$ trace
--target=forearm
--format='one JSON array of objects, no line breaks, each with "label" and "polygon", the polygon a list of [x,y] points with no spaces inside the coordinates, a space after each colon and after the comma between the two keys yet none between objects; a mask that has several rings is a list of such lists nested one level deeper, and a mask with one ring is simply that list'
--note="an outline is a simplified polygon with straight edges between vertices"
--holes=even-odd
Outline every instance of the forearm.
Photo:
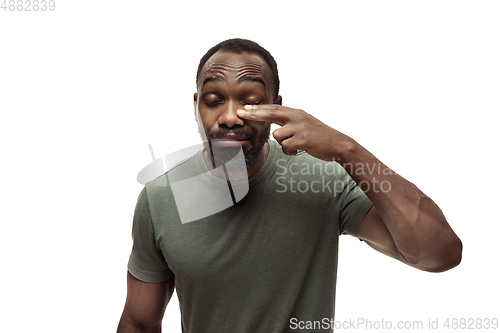
[{"label": "forearm", "polygon": [[438,206],[427,196],[414,185],[393,171],[357,143],[352,142],[345,151],[339,162],[367,195],[374,205],[391,235],[398,250],[405,261],[412,266],[429,271],[443,271],[459,264],[462,244],[460,240],[452,230]]}]

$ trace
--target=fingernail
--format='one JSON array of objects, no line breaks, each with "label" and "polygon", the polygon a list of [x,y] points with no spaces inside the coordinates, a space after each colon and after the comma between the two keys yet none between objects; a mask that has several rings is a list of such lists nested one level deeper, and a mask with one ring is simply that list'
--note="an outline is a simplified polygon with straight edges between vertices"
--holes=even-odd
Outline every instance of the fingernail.
[{"label": "fingernail", "polygon": [[237,112],[236,112],[239,116],[243,116],[247,113],[243,110],[237,110]]},{"label": "fingernail", "polygon": [[251,110],[252,109],[252,105],[246,105],[243,107],[247,110]]}]

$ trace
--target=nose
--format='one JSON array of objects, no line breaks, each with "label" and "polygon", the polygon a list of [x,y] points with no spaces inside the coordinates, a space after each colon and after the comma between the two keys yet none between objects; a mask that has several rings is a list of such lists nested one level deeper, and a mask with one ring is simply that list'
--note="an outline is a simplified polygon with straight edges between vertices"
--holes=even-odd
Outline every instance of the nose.
[{"label": "nose", "polygon": [[244,123],[243,119],[239,118],[236,113],[239,107],[239,103],[228,101],[230,102],[226,102],[221,111],[221,113],[218,120],[218,125],[225,125],[229,128],[230,128],[236,125],[242,126],[245,124]]}]

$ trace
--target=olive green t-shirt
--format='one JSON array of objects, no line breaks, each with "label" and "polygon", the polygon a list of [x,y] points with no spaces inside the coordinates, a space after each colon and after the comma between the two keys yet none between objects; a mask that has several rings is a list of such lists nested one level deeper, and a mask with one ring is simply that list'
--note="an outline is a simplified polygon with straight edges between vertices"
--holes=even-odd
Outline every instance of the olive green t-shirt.
[{"label": "olive green t-shirt", "polygon": [[[349,234],[356,237],[361,223],[372,204],[348,174],[338,163],[319,160],[302,151],[294,156],[285,155],[278,143],[269,139],[270,149],[265,165],[249,180],[231,182],[228,191],[228,181],[213,176],[206,167],[201,152],[181,163],[162,176],[147,184],[139,196],[133,220],[133,246],[128,265],[129,272],[138,279],[147,282],[165,281],[175,274],[175,285],[179,300],[183,332],[190,333],[224,332],[239,333],[301,332],[296,322],[333,320],[334,310],[339,234]],[[314,330],[314,332],[332,332],[330,328]]]}]

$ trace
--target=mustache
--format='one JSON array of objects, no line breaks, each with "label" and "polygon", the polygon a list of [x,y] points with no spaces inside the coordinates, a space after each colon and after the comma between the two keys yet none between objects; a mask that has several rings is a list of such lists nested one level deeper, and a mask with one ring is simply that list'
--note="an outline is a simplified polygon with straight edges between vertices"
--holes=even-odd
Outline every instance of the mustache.
[{"label": "mustache", "polygon": [[252,137],[255,135],[255,131],[251,128],[245,128],[241,127],[237,128],[230,128],[220,127],[216,130],[214,130],[206,131],[208,139],[209,138],[214,139],[218,139],[230,134],[239,136]]}]

